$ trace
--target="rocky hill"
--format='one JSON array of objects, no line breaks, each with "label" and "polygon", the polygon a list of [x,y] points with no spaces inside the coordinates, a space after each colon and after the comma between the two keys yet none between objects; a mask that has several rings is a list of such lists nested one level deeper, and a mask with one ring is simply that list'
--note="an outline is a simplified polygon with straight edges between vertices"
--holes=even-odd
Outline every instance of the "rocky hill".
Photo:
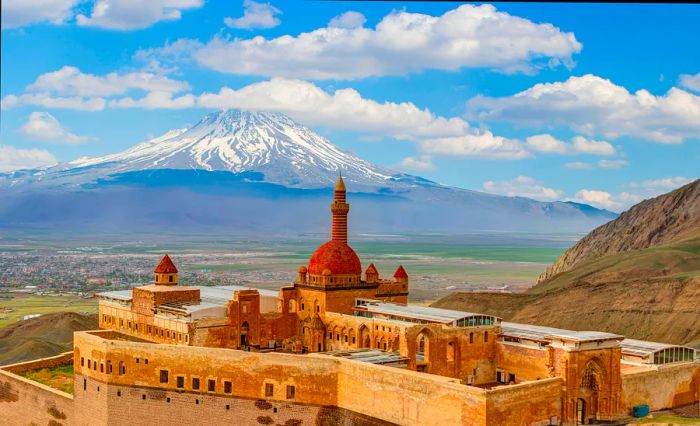
[{"label": "rocky hill", "polygon": [[447,296],[432,305],[438,307],[499,315],[507,320],[578,330],[597,330],[613,332],[634,338],[679,344],[687,344],[700,347],[700,233],[700,179],[672,192],[638,204],[615,220],[594,230],[568,251],[543,273],[537,285],[523,294],[461,293]]},{"label": "rocky hill", "polygon": [[45,315],[16,323],[0,329],[0,365],[5,365],[23,361],[52,356],[72,350],[73,331],[89,330],[98,328],[97,315],[85,315],[69,312],[59,312]]},{"label": "rocky hill", "polygon": [[607,255],[683,241],[693,237],[700,237],[700,179],[674,191],[655,198],[643,201],[621,214],[618,218],[599,227],[582,239],[542,273],[538,280],[538,284],[543,283],[560,273],[570,270],[580,263]]}]

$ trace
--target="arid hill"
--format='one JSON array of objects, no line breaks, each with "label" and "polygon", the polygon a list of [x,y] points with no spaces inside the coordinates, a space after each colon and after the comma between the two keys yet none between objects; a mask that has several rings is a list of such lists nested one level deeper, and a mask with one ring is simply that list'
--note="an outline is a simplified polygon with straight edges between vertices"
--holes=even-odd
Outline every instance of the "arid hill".
[{"label": "arid hill", "polygon": [[523,294],[461,293],[447,296],[432,305],[438,307],[499,315],[507,320],[580,330],[603,330],[635,338],[680,344],[688,344],[700,347],[700,248],[700,179],[672,192],[643,202],[633,207],[618,218],[594,230],[565,253],[541,275],[537,285]]},{"label": "arid hill", "polygon": [[45,315],[16,323],[0,329],[0,365],[5,365],[23,361],[52,356],[72,350],[73,332],[83,330],[98,329],[97,315],[85,315],[69,312],[59,312]]}]

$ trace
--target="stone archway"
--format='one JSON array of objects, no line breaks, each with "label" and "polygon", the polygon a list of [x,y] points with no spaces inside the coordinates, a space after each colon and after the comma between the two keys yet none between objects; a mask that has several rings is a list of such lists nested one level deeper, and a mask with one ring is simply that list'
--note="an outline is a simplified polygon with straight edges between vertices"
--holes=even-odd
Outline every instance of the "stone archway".
[{"label": "stone archway", "polygon": [[371,334],[369,329],[366,325],[362,324],[360,328],[358,333],[359,337],[360,347],[365,348],[370,348],[371,346]]},{"label": "stone archway", "polygon": [[241,324],[240,329],[240,347],[244,347],[248,346],[248,339],[249,325],[247,321]]},{"label": "stone archway", "polygon": [[577,417],[581,424],[589,424],[591,420],[596,420],[598,417],[599,405],[599,395],[605,374],[604,369],[600,361],[596,359],[592,359],[586,365],[580,377],[579,396],[577,400]]}]

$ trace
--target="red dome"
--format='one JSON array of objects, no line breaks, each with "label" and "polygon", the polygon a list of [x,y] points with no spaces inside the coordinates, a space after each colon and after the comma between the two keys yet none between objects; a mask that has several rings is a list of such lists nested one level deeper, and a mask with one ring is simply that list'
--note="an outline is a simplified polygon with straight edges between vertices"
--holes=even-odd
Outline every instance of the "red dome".
[{"label": "red dome", "polygon": [[309,274],[314,275],[322,275],[325,269],[329,269],[332,275],[361,275],[361,266],[360,259],[354,251],[347,243],[336,240],[331,240],[319,247],[312,255],[309,262]]}]

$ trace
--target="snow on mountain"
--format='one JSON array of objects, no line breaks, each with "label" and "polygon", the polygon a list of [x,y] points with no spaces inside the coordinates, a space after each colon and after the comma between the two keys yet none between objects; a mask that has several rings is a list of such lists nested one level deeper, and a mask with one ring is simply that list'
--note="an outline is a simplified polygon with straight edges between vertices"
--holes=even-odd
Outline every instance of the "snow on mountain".
[{"label": "snow on mountain", "polygon": [[207,115],[191,129],[176,129],[154,139],[138,144],[123,152],[96,158],[82,158],[67,164],[68,169],[108,165],[111,173],[155,169],[202,169],[210,171],[221,170],[237,173],[255,171],[263,173],[266,181],[292,187],[311,188],[326,187],[333,184],[339,172],[351,183],[373,186],[384,185],[396,175],[392,171],[383,169],[340,149],[325,138],[282,114],[274,113],[226,110]]}]

